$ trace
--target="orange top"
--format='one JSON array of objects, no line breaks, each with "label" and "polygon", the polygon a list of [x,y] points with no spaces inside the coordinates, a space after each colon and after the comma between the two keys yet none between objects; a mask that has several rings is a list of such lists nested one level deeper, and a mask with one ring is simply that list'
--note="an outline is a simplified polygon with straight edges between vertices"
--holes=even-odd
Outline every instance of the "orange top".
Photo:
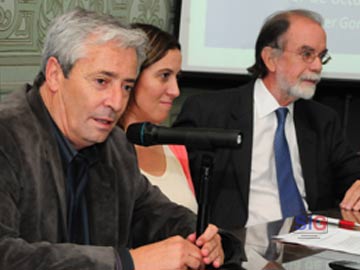
[{"label": "orange top", "polygon": [[184,145],[168,145],[170,149],[174,154],[179,161],[181,165],[187,180],[189,186],[191,191],[195,195],[194,187],[193,184],[190,171],[189,164],[188,156],[186,148]]}]

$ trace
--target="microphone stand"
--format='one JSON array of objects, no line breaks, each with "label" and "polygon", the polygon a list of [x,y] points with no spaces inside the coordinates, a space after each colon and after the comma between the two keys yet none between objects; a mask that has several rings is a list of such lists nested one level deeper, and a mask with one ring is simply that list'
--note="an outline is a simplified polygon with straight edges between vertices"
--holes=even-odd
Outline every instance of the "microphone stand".
[{"label": "microphone stand", "polygon": [[[206,229],[209,224],[210,204],[209,193],[209,189],[211,186],[211,179],[214,163],[214,153],[209,151],[201,153],[200,176],[199,188],[198,211],[196,229],[196,237],[199,237]],[[208,265],[204,268],[207,270],[216,270],[212,265]]]},{"label": "microphone stand", "polygon": [[213,152],[205,152],[201,154],[200,175],[199,187],[198,208],[198,214],[197,219],[196,236],[197,238],[203,233],[208,225],[209,221],[209,189],[211,178],[213,166],[214,154]]}]

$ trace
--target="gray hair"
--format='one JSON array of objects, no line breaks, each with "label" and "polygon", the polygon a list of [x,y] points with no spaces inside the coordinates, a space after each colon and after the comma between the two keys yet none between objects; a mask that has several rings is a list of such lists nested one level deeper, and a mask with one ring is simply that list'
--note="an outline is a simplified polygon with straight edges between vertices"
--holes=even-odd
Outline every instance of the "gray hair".
[{"label": "gray hair", "polygon": [[117,19],[109,15],[99,14],[91,11],[87,11],[83,9],[78,8],[56,18],[48,30],[44,45],[42,57],[41,72],[45,75],[45,70],[48,59],[52,56],[57,58],[63,71],[65,77],[67,77],[76,61],[86,55],[85,46],[90,44],[88,37],[93,35],[96,39],[90,41],[94,44],[102,44],[111,41],[116,41],[119,47],[126,48],[135,48],[138,60],[138,71],[146,56],[148,40],[145,34],[140,30],[132,29],[128,26],[123,24]]},{"label": "gray hair", "polygon": [[322,16],[318,13],[310,10],[300,9],[294,9],[292,10],[278,11],[269,16],[265,21],[261,29],[256,42],[255,49],[255,62],[252,66],[247,69],[252,76],[256,78],[262,78],[266,76],[268,72],[267,68],[265,64],[262,59],[261,54],[263,48],[269,46],[275,48],[282,48],[283,44],[282,37],[287,31],[290,26],[292,16],[298,16],[307,18],[317,23],[321,26],[323,25],[323,20]]}]

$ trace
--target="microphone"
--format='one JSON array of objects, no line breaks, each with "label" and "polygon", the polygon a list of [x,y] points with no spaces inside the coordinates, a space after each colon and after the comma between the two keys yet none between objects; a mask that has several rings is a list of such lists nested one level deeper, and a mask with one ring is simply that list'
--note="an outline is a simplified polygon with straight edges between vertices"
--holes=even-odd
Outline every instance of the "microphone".
[{"label": "microphone", "polygon": [[172,128],[157,126],[148,122],[144,122],[142,123],[135,123],[130,125],[127,130],[126,135],[129,141],[135,144],[146,146],[161,144],[178,144],[204,150],[210,150],[216,148],[235,148],[240,147],[242,140],[242,135],[239,130],[199,128],[187,128],[180,127],[176,128]]}]

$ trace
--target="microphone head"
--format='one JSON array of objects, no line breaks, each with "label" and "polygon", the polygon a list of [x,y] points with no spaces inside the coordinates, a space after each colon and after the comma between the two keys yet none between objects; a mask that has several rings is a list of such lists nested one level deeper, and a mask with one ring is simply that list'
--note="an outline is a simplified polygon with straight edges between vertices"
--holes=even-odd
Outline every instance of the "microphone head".
[{"label": "microphone head", "polygon": [[154,136],[154,130],[157,127],[149,122],[143,122],[141,123],[136,123],[129,125],[126,131],[126,136],[129,141],[134,144],[142,145],[143,146],[147,146],[154,145],[151,138]]},{"label": "microphone head", "polygon": [[151,128],[152,124],[148,122],[144,122],[140,123],[135,123],[128,126],[126,133],[127,138],[131,143],[139,145],[147,146],[150,144],[146,144],[146,140],[144,139],[146,132],[148,132]]}]

